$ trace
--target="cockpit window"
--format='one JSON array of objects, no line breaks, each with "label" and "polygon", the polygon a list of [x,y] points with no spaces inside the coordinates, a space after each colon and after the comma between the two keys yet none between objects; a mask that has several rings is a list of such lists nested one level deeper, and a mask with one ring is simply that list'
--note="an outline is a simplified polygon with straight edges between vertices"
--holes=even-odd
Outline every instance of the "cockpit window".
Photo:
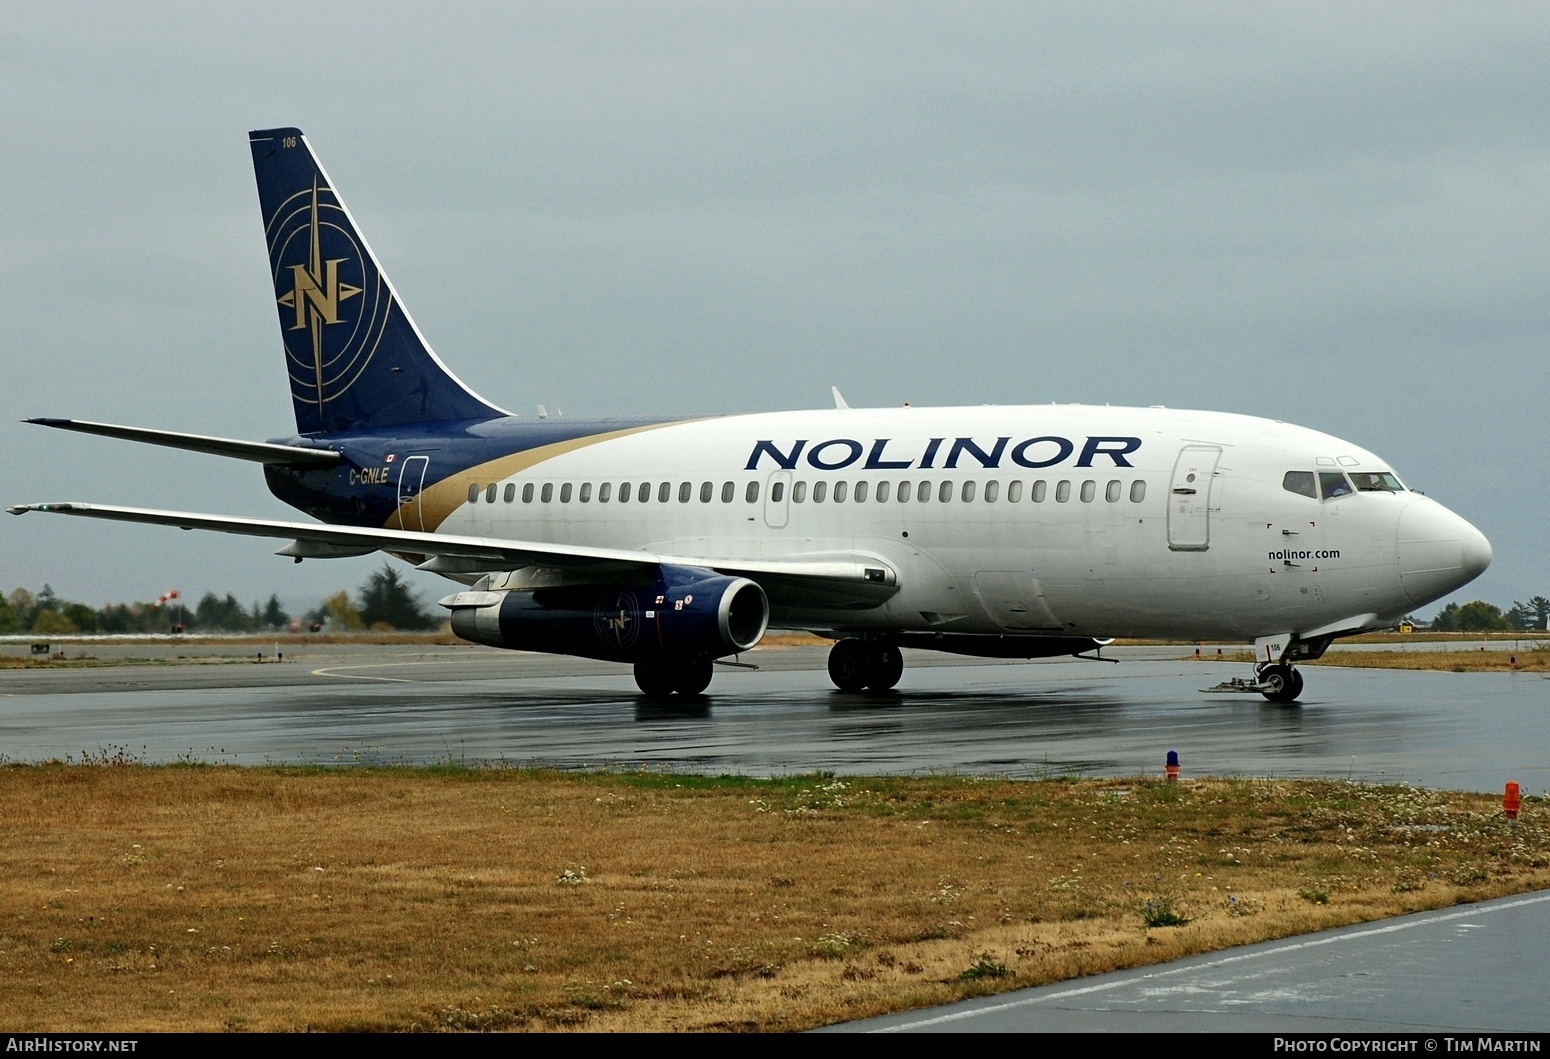
[{"label": "cockpit window", "polygon": [[1283,488],[1287,491],[1311,498],[1317,499],[1318,495],[1314,473],[1307,471],[1287,471],[1283,479]]},{"label": "cockpit window", "polygon": [[1331,499],[1353,493],[1353,489],[1343,473],[1323,471],[1318,473],[1323,496],[1325,500]]},{"label": "cockpit window", "polygon": [[1405,487],[1392,472],[1351,472],[1350,477],[1357,491],[1366,492],[1393,492],[1404,491]]}]

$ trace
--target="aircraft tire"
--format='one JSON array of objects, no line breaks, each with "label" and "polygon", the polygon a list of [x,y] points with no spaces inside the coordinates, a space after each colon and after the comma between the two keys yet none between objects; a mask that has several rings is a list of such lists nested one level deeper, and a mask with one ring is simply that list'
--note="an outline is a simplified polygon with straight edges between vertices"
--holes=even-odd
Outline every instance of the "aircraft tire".
[{"label": "aircraft tire", "polygon": [[867,681],[867,688],[873,691],[881,692],[893,689],[901,679],[904,667],[902,654],[898,647],[892,644],[885,644],[874,647],[871,657]]},{"label": "aircraft tire", "polygon": [[673,668],[672,689],[684,696],[697,696],[703,694],[711,682],[714,670],[712,660],[698,658],[682,660]]},{"label": "aircraft tire", "polygon": [[867,646],[861,639],[852,637],[838,641],[831,650],[828,662],[828,671],[832,682],[841,692],[858,692],[867,688],[871,674]]},{"label": "aircraft tire", "polygon": [[643,694],[651,698],[666,698],[675,690],[675,671],[667,662],[659,660],[636,662],[634,668],[634,676],[638,687]]},{"label": "aircraft tire", "polygon": [[1267,700],[1278,703],[1287,703],[1295,701],[1303,690],[1304,682],[1300,673],[1292,666],[1280,664],[1265,667],[1259,675],[1260,681],[1269,686],[1262,693]]}]

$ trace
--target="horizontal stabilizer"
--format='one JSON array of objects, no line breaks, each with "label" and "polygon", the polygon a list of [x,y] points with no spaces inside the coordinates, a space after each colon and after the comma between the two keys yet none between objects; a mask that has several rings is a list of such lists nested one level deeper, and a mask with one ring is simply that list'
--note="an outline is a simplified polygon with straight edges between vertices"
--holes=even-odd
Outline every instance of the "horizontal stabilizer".
[{"label": "horizontal stabilizer", "polygon": [[340,454],[331,450],[304,448],[146,428],[55,418],[28,418],[27,423],[221,456],[268,464],[316,467],[332,466],[341,460]]}]

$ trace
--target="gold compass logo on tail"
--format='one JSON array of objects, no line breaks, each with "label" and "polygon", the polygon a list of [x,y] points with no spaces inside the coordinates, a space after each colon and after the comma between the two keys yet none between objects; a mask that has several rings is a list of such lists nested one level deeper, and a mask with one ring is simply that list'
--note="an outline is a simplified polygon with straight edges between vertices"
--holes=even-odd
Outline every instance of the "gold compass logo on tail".
[{"label": "gold compass logo on tail", "polygon": [[322,259],[320,248],[319,187],[314,177],[312,192],[309,229],[310,241],[308,262],[289,266],[293,275],[293,288],[276,299],[280,305],[294,310],[295,322],[291,330],[310,330],[314,365],[319,406],[323,404],[323,327],[340,323],[339,308],[341,303],[362,293],[362,288],[341,282],[338,274],[339,266],[346,258]]}]

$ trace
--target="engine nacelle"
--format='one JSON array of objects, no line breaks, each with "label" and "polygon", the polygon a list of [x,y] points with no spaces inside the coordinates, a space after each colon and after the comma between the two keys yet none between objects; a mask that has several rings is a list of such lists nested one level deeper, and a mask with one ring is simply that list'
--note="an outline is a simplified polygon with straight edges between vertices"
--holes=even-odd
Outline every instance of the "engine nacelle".
[{"label": "engine nacelle", "polygon": [[440,601],[451,610],[452,631],[462,639],[495,647],[631,662],[667,657],[719,657],[747,650],[758,644],[768,626],[770,608],[764,590],[754,581],[691,568],[663,567],[657,580],[634,586],[570,585],[524,589],[461,592]]}]

